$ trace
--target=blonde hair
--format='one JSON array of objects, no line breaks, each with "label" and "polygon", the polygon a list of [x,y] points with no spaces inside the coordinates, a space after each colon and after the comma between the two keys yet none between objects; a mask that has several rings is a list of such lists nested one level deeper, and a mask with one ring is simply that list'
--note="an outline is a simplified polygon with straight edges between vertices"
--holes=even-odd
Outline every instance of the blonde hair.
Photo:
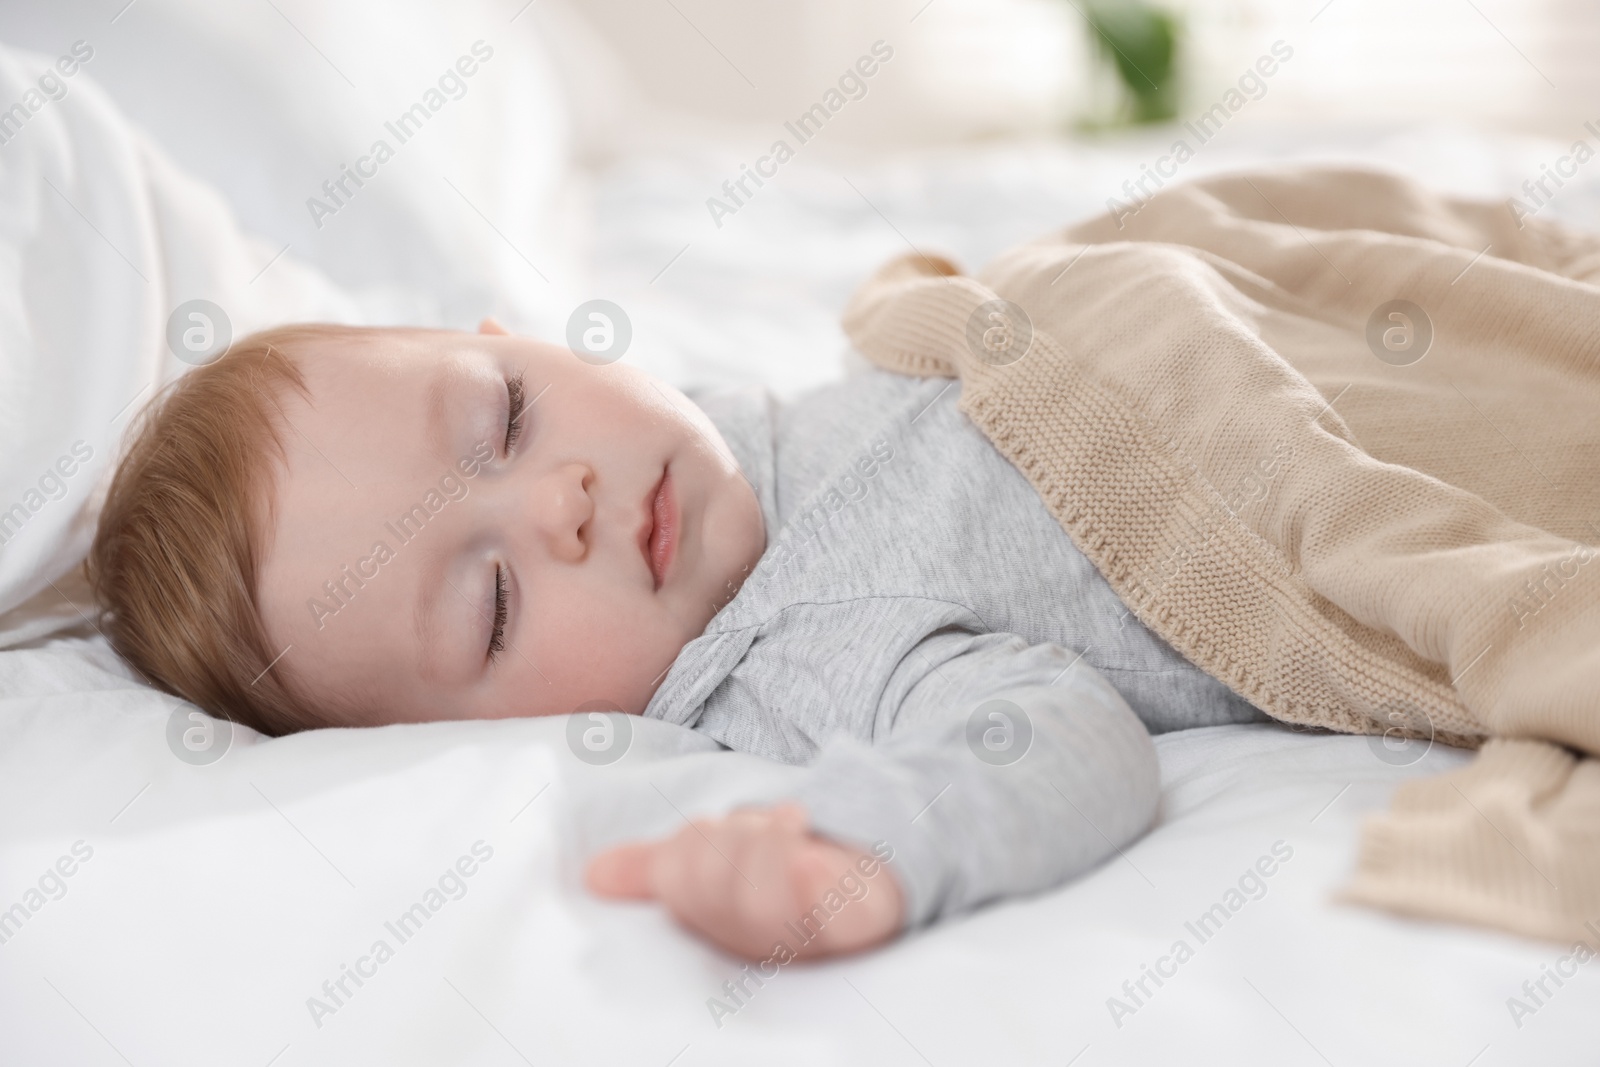
[{"label": "blonde hair", "polygon": [[267,638],[259,607],[256,579],[273,510],[274,462],[284,458],[279,398],[291,389],[308,396],[304,376],[289,354],[307,343],[357,335],[363,328],[304,323],[263,331],[240,340],[226,354],[172,382],[138,417],[109,489],[86,568],[102,611],[102,629],[117,652],[149,682],[208,711],[274,736],[329,724],[291,684]]}]

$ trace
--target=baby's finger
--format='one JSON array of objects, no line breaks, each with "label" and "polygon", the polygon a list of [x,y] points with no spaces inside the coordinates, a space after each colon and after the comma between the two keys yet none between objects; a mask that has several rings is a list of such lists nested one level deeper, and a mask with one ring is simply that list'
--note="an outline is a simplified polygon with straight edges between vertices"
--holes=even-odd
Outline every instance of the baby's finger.
[{"label": "baby's finger", "polygon": [[834,888],[841,873],[841,861],[848,869],[848,858],[842,860],[838,849],[812,841],[801,848],[796,849],[788,859],[788,875],[799,901],[804,901],[806,906],[816,902],[830,890]]},{"label": "baby's finger", "polygon": [[746,840],[750,835],[747,819],[732,818],[694,823],[662,848],[655,874],[658,897],[678,921],[727,950],[745,955],[750,951],[741,904],[743,894],[750,890]]},{"label": "baby's finger", "polygon": [[597,854],[587,866],[585,880],[590,891],[602,897],[625,899],[653,899],[656,895],[652,878],[653,869],[660,846],[652,841],[625,845]]},{"label": "baby's finger", "polygon": [[832,844],[815,843],[793,856],[791,878],[801,899],[811,902],[809,914],[818,920],[819,934],[797,953],[803,958],[834,953],[858,951],[887,939],[897,931],[903,910],[900,892],[892,874],[884,870],[870,882],[844,878],[850,871],[850,854]]},{"label": "baby's finger", "polygon": [[805,834],[809,828],[809,818],[806,808],[797,801],[786,801],[777,804],[770,809],[772,818],[788,833],[796,836]]},{"label": "baby's finger", "polygon": [[672,837],[661,843],[653,873],[656,896],[674,915],[694,925],[686,916],[694,914],[696,909],[707,905],[708,888],[707,884],[709,860],[715,859],[716,853],[707,843],[704,833],[711,824],[703,822],[684,827]]}]

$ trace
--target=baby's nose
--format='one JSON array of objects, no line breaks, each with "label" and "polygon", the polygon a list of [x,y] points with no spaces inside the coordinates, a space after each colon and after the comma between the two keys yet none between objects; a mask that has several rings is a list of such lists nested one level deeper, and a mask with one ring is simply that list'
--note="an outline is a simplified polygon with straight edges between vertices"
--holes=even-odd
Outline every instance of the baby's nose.
[{"label": "baby's nose", "polygon": [[568,463],[547,472],[541,477],[532,494],[530,519],[544,540],[552,557],[565,562],[578,562],[587,554],[594,511],[594,501],[589,491],[594,478],[592,470],[582,463]]}]

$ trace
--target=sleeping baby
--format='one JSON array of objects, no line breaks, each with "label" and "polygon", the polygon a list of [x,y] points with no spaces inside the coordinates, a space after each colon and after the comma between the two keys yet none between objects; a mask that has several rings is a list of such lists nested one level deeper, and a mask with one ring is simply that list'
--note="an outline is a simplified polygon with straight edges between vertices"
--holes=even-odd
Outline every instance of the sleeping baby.
[{"label": "sleeping baby", "polygon": [[146,411],[110,487],[89,564],[113,646],[151,682],[202,707],[275,736],[307,728],[562,714],[603,706],[691,727],[732,748],[807,767],[787,801],[689,825],[671,838],[615,848],[590,860],[587,884],[605,897],[657,899],[681,921],[731,952],[761,959],[838,884],[864,887],[792,952],[800,957],[855,951],[984,902],[1054,887],[1101,862],[1149,827],[1160,795],[1152,732],[1267,718],[1139,623],[1070,540],[1025,479],[957,408],[960,383],[870,371],[783,405],[758,388],[687,395],[625,364],[592,365],[565,348],[509,334],[490,319],[476,332],[304,325],[258,333],[178,381]]}]

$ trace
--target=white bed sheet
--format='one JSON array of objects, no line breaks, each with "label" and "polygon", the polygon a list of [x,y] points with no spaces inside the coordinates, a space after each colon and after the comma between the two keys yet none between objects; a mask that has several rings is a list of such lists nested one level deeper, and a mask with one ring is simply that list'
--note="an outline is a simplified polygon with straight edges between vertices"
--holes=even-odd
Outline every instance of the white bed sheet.
[{"label": "white bed sheet", "polygon": [[[984,910],[855,960],[786,967],[719,1028],[705,1004],[741,967],[682,932],[652,906],[598,903],[578,887],[578,856],[605,840],[672,829],[684,817],[771,795],[794,770],[721,751],[683,729],[641,721],[628,755],[608,768],[583,765],[566,748],[564,719],[459,723],[305,734],[264,743],[236,743],[218,763],[196,767],[175,759],[165,740],[166,702],[134,688],[102,650],[59,647],[0,656],[0,706],[1,905],[82,840],[94,853],[0,950],[0,1029],[4,1063],[319,1064],[943,1064],[1299,1063],[1440,1065],[1591,1062],[1600,968],[1584,968],[1518,1029],[1505,1002],[1561,955],[1559,948],[1494,933],[1392,918],[1331,900],[1349,869],[1359,823],[1404,779],[1461,765],[1467,754],[1437,747],[1404,766],[1381,759],[1367,738],[1302,734],[1274,726],[1217,727],[1159,738],[1165,799],[1159,826],[1120,858],[1058,891]],[[385,928],[480,840],[494,855],[403,945]],[[1280,841],[1293,853],[1204,943],[1188,927]],[[319,1028],[306,1001],[381,938],[396,951]],[[1115,1019],[1106,1002],[1183,938],[1195,953],[1131,1015]]]},{"label": "white bed sheet", "polygon": [[[94,854],[0,946],[0,1062],[92,1064],[731,1063],[1166,1063],[1496,1064],[1593,1062],[1600,967],[1586,967],[1518,1026],[1506,1004],[1565,950],[1494,933],[1405,921],[1331,902],[1350,868],[1361,815],[1380,810],[1397,781],[1460,764],[1465,755],[1437,748],[1406,768],[1383,761],[1368,741],[1259,727],[1199,731],[1160,739],[1166,789],[1161,826],[1117,861],[1053,893],[988,909],[856,960],[786,969],[719,1030],[705,1004],[740,968],[681,932],[652,908],[592,901],[577,887],[580,857],[602,842],[673,828],[682,817],[772,795],[792,772],[710,747],[687,732],[644,722],[622,763],[591,769],[569,753],[563,720],[450,724],[323,732],[261,743],[244,731],[221,762],[195,767],[176,758],[165,737],[174,701],[135,684],[96,637],[0,653],[0,909],[11,908],[80,839]],[[826,170],[801,159],[719,231],[702,204],[738,163],[722,148],[628,162],[599,177],[586,284],[627,309],[635,325],[634,361],[684,384],[761,380],[787,396],[844,371],[848,353],[836,319],[846,295],[877,263],[913,244],[976,264],[992,251],[1097,208],[1160,145],[1135,141],[1102,147],[1014,148]],[[1317,141],[1284,133],[1198,157],[1188,173],[1277,157],[1360,158],[1404,167],[1450,189],[1508,193],[1552,155],[1548,145],[1398,129]],[[306,1001],[384,934],[384,926],[480,839],[495,856],[337,1012],[315,1025]],[[1295,856],[1121,1027],[1107,1004],[1279,839]],[[1594,218],[1594,185],[1570,185],[1550,211],[1581,222]]]}]

